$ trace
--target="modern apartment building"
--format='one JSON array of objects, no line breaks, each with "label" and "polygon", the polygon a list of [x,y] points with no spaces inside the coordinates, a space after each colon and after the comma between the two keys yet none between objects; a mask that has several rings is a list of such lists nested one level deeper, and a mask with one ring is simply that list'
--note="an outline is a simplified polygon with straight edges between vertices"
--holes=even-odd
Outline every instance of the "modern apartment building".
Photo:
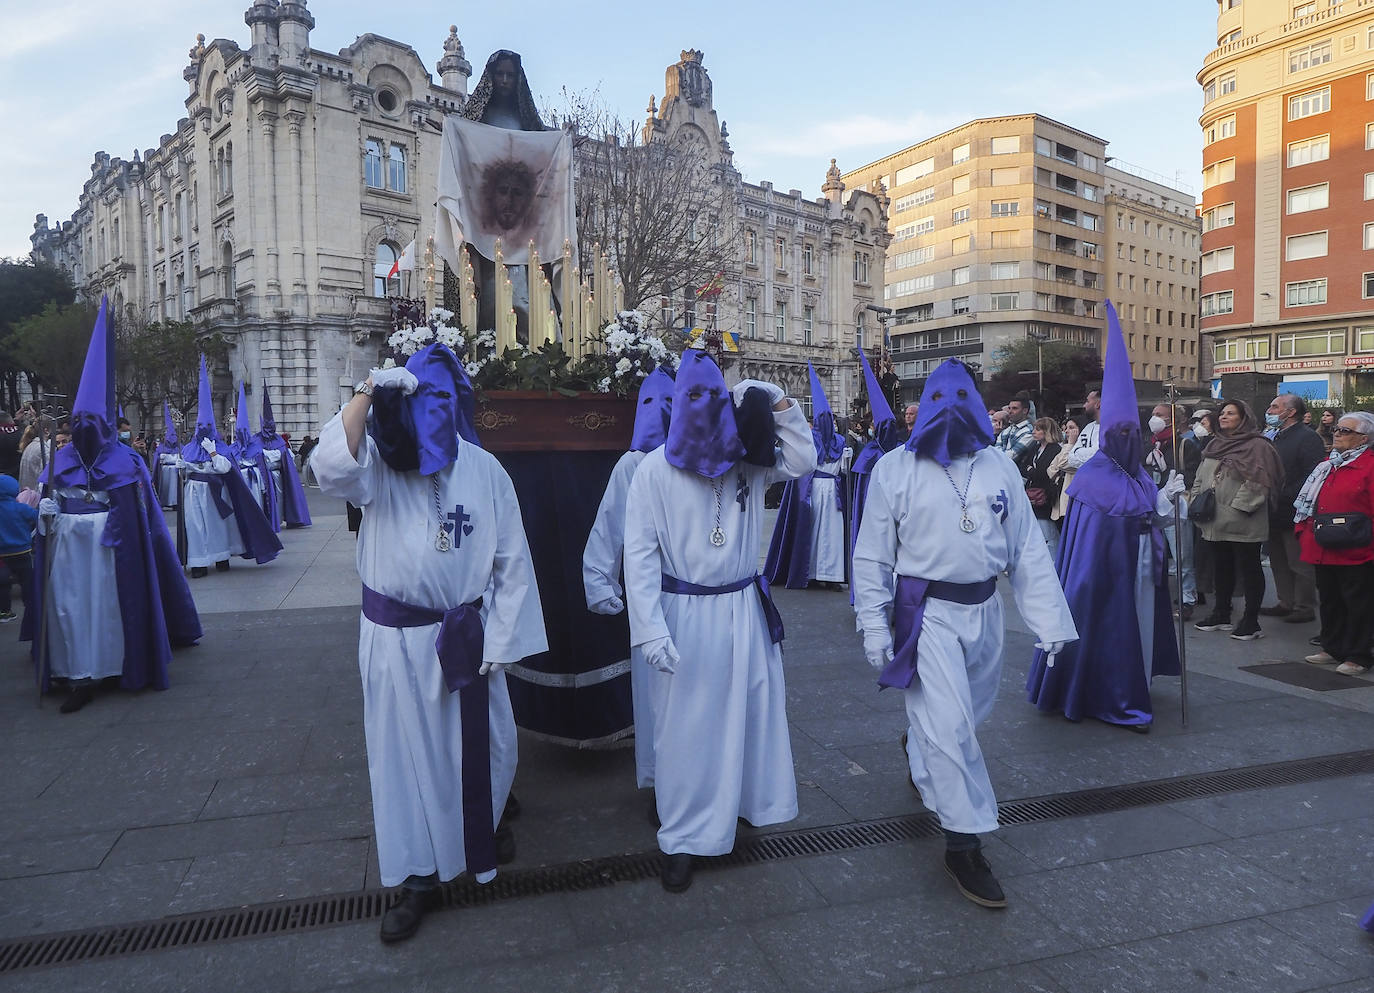
[{"label": "modern apartment building", "polygon": [[1200,328],[1214,335],[1216,389],[1226,385],[1227,375],[1246,374],[1264,391],[1275,388],[1350,406],[1374,397],[1374,5],[1366,0],[1218,0],[1217,43],[1197,77],[1204,95]]},{"label": "modern apartment building", "polygon": [[872,189],[880,181],[891,200],[884,297],[895,313],[890,327],[893,358],[906,395],[913,396],[931,370],[950,355],[981,365],[985,374],[995,370],[1000,348],[1012,341],[1034,335],[1096,347],[1100,339],[1106,246],[1110,241],[1105,212],[1104,140],[1034,113],[976,120],[896,152],[843,176],[848,185]]},{"label": "modern apartment building", "polygon": [[1106,293],[1118,312],[1136,380],[1173,383],[1182,394],[1199,394],[1211,368],[1211,356],[1200,351],[1197,323],[1201,224],[1192,195],[1143,174],[1108,165],[1105,174],[1107,224]]}]

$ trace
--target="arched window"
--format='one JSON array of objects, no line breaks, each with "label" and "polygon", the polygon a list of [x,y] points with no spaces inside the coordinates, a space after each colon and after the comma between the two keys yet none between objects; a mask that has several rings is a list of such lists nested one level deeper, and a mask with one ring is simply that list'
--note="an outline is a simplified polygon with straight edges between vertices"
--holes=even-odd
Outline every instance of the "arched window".
[{"label": "arched window", "polygon": [[389,151],[389,163],[388,186],[393,192],[405,193],[407,188],[406,156],[404,147],[398,144],[391,144]]},{"label": "arched window", "polygon": [[398,246],[388,241],[382,241],[377,246],[374,264],[374,296],[400,295],[400,274],[398,270],[395,275],[388,278],[400,254]]},{"label": "arched window", "polygon": [[381,142],[374,139],[367,139],[365,146],[364,175],[366,187],[380,189],[384,187],[384,182],[382,168],[382,149]]},{"label": "arched window", "polygon": [[222,295],[225,299],[231,300],[235,298],[236,279],[233,247],[231,243],[226,241],[221,246],[221,270],[223,282]]}]

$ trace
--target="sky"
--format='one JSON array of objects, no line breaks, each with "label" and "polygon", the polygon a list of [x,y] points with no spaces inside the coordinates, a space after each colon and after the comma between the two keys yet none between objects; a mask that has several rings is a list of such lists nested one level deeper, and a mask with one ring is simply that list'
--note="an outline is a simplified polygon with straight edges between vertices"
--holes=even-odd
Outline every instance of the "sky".
[{"label": "sky", "polygon": [[[540,106],[562,106],[561,91],[596,92],[608,108],[627,119],[642,119],[650,94],[661,100],[665,70],[685,47],[703,50],[719,116],[727,122],[736,164],[746,179],[817,196],[831,157],[845,172],[974,118],[1036,111],[1109,141],[1108,155],[1196,190],[1199,184],[1201,95],[1195,75],[1215,42],[1215,4],[1198,0],[1155,0],[1148,7],[1097,0],[984,0],[980,3],[879,0],[862,8],[800,0],[746,4],[707,0],[691,4],[558,3],[532,0],[517,4],[390,4],[353,0],[311,0],[313,48],[335,53],[366,32],[411,44],[433,76],[450,23],[455,21],[476,81],[488,53],[501,47],[519,51]],[[48,0],[41,4],[8,3],[0,36],[0,127],[10,137],[0,165],[0,257],[26,257],[36,212],[55,223],[70,218],[97,150],[123,158],[156,145],[185,113],[187,53],[198,33],[248,46],[247,0],[140,0],[135,5],[96,0]]]}]

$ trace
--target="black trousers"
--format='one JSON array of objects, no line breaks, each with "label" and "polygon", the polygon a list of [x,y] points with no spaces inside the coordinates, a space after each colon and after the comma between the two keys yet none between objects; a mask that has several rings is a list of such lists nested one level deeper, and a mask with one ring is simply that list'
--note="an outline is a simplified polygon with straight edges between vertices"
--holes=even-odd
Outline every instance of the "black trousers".
[{"label": "black trousers", "polygon": [[1238,574],[1245,600],[1244,615],[1252,620],[1257,619],[1265,589],[1265,580],[1260,562],[1261,544],[1257,542],[1216,541],[1211,543],[1214,557],[1215,590],[1217,599],[1216,610],[1222,616],[1230,617],[1232,596],[1235,590]]},{"label": "black trousers", "polygon": [[16,583],[20,589],[21,599],[26,611],[31,601],[33,577],[33,560],[30,551],[12,555],[0,556],[0,613],[10,612],[12,605],[11,582]]},{"label": "black trousers", "polygon": [[1374,638],[1374,562],[1355,565],[1319,565],[1315,567],[1320,612],[1322,648],[1340,662],[1355,661],[1363,665],[1370,665],[1371,643]]}]

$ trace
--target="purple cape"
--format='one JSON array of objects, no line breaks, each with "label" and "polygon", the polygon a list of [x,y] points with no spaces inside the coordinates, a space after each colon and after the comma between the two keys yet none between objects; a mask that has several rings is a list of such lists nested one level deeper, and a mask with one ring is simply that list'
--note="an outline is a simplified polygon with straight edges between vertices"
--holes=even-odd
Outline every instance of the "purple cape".
[{"label": "purple cape", "polygon": [[[264,387],[260,428],[258,435],[263,449],[280,451],[282,455],[280,464],[281,488],[277,495],[280,499],[281,511],[278,517],[284,517],[287,528],[310,527],[312,523],[303,487],[291,447],[277,432],[270,399],[266,387]],[[274,516],[273,523],[275,531],[278,518]]]},{"label": "purple cape", "polygon": [[[788,589],[805,589],[809,583],[812,552],[812,488],[814,473],[785,482],[777,519],[766,558],[763,574],[772,585],[782,581]],[[842,479],[836,479],[836,497],[843,514],[845,493]]]},{"label": "purple cape", "polygon": [[684,355],[676,378],[672,406],[672,416],[665,445],[665,457],[669,464],[711,479],[720,477],[745,455],[745,447],[739,435],[731,396],[719,367],[703,350],[689,349]]}]

